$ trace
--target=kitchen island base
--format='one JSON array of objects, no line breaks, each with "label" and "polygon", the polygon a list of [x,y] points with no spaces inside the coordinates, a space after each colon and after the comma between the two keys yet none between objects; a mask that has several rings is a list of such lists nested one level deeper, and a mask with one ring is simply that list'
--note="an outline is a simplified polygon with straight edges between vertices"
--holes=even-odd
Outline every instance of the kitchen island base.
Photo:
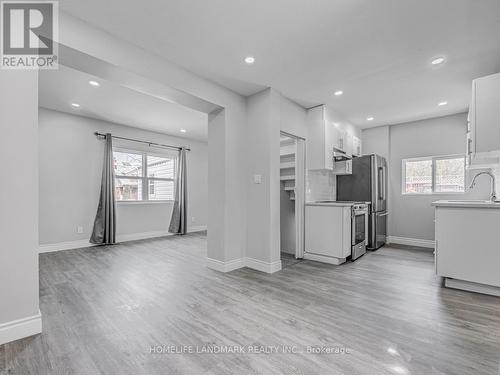
[{"label": "kitchen island base", "polygon": [[484,294],[500,297],[500,288],[494,286],[482,284],[456,279],[449,278],[445,278],[444,286],[448,288],[464,290],[466,291]]}]

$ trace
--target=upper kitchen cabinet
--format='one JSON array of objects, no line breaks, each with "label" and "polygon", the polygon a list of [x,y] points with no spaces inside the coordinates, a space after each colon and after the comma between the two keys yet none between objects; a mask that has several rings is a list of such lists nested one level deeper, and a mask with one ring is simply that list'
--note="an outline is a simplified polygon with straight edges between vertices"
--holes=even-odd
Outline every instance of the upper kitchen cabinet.
[{"label": "upper kitchen cabinet", "polygon": [[334,147],[339,150],[344,151],[346,150],[346,132],[340,129],[336,123],[329,123],[325,120],[326,139],[330,141],[330,146]]},{"label": "upper kitchen cabinet", "polygon": [[362,155],[361,146],[361,139],[355,136],[353,136],[353,146],[352,155],[355,156],[360,156]]},{"label": "upper kitchen cabinet", "polygon": [[345,145],[343,150],[348,156],[352,157],[354,154],[354,145],[353,147],[354,136],[346,131],[345,133],[344,140],[344,145]]},{"label": "upper kitchen cabinet", "polygon": [[472,99],[468,117],[467,134],[467,160],[469,167],[483,167],[498,163],[500,154],[500,74],[495,74],[474,80],[472,87]]},{"label": "upper kitchen cabinet", "polygon": [[[327,115],[325,106],[319,106],[308,110],[307,116],[307,125],[308,129],[307,144],[307,168],[313,170],[332,170],[335,174],[338,169],[341,174],[349,173],[347,168],[339,169],[340,164],[334,162],[334,156],[343,154],[349,159],[359,148],[359,155],[361,150],[360,140],[344,128],[342,122],[329,119]],[[359,143],[359,147],[355,146],[355,137]]]}]

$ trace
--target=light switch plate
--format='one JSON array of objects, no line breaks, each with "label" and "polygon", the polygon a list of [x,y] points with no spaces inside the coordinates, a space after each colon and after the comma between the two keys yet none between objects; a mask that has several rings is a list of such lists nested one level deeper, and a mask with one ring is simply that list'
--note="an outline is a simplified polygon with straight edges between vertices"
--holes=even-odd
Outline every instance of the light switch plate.
[{"label": "light switch plate", "polygon": [[262,182],[262,175],[258,174],[255,174],[254,177],[254,183],[257,184],[261,184]]}]

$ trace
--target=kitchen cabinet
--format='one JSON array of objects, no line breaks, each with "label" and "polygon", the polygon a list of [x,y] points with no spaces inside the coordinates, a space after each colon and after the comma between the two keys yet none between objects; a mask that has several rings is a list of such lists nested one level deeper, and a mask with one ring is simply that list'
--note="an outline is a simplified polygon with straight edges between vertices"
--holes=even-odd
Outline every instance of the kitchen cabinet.
[{"label": "kitchen cabinet", "polygon": [[353,136],[353,146],[352,155],[354,156],[358,156],[358,157],[362,155],[361,146],[361,139],[355,136]]},{"label": "kitchen cabinet", "polygon": [[[341,124],[337,122],[332,122],[327,120],[324,106],[319,106],[308,110],[307,115],[307,126],[308,130],[307,141],[307,169],[314,170],[331,170],[335,172],[335,164],[333,160],[333,156],[334,148],[344,152],[347,156],[351,156],[354,151],[354,136],[350,133],[342,128]],[[360,141],[358,137],[359,145],[359,150],[361,150]]]},{"label": "kitchen cabinet", "polygon": [[500,204],[486,201],[438,201],[433,203],[435,210],[435,235],[436,239],[435,252],[435,258],[436,274],[445,278],[444,286],[500,296],[500,273],[497,268],[500,263],[500,252],[497,244],[492,234],[497,233],[500,220]]},{"label": "kitchen cabinet", "polygon": [[354,148],[353,144],[354,138],[355,137],[351,134],[347,132],[345,132],[344,141],[345,146],[343,150],[348,156],[352,157]]},{"label": "kitchen cabinet", "polygon": [[331,142],[332,146],[340,150],[345,152],[346,150],[347,137],[347,133],[339,128],[339,125],[335,123],[330,123],[326,122],[326,127],[330,133],[332,141]]},{"label": "kitchen cabinet", "polygon": [[466,149],[467,163],[469,167],[481,167],[495,165],[500,161],[500,73],[473,80],[472,88],[472,98],[468,116],[466,142]]},{"label": "kitchen cabinet", "polygon": [[305,250],[304,259],[320,261],[332,264],[341,264],[345,262],[347,257],[351,255],[351,204],[339,202],[330,204],[312,203],[307,203],[305,210]]}]

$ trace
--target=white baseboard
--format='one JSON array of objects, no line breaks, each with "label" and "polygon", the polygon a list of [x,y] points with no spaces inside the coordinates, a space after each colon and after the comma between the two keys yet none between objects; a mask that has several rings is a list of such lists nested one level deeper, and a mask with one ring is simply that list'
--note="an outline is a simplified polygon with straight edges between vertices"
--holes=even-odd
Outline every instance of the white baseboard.
[{"label": "white baseboard", "polygon": [[202,225],[200,226],[193,226],[188,228],[188,233],[198,232],[202,231],[206,231],[207,229],[207,225]]},{"label": "white baseboard", "polygon": [[433,240],[428,240],[412,238],[403,237],[391,236],[387,236],[387,243],[399,244],[419,247],[430,248],[435,248],[435,241]]},{"label": "white baseboard", "polygon": [[134,241],[138,240],[149,239],[159,237],[169,236],[173,234],[166,231],[150,231],[152,232],[147,232],[128,234],[117,235],[116,239],[118,243],[123,242]]},{"label": "white baseboard", "polygon": [[44,253],[58,251],[75,249],[91,247],[96,245],[90,243],[89,240],[78,240],[74,241],[70,241],[50,244],[39,244],[39,253]]},{"label": "white baseboard", "polygon": [[281,260],[273,262],[265,262],[257,259],[246,257],[245,260],[245,266],[252,269],[267,273],[273,273],[281,270],[282,269],[282,265]]},{"label": "white baseboard", "polygon": [[216,259],[210,258],[207,257],[207,266],[210,268],[220,272],[228,272],[241,268],[245,266],[245,259],[243,258],[233,260],[226,262],[221,261]]},{"label": "white baseboard", "polygon": [[247,257],[229,261],[225,262],[207,257],[207,266],[210,268],[220,272],[229,272],[241,268],[246,267],[263,272],[268,273],[273,273],[281,270],[282,268],[281,260],[274,262],[266,262],[252,258]]},{"label": "white baseboard", "polygon": [[42,323],[41,314],[39,311],[36,315],[12,321],[0,324],[0,345],[13,341],[34,335],[42,332]]},{"label": "white baseboard", "polygon": [[[89,242],[89,240],[78,240],[74,241],[70,241],[50,244],[39,244],[39,253],[42,253],[75,249],[86,248],[96,246],[96,245]],[[117,242],[125,242],[160,237],[174,235],[166,231],[153,231],[151,232],[144,232],[140,233],[128,234],[117,235]],[[188,233],[203,231],[207,230],[207,226],[193,226],[188,229]]]}]

